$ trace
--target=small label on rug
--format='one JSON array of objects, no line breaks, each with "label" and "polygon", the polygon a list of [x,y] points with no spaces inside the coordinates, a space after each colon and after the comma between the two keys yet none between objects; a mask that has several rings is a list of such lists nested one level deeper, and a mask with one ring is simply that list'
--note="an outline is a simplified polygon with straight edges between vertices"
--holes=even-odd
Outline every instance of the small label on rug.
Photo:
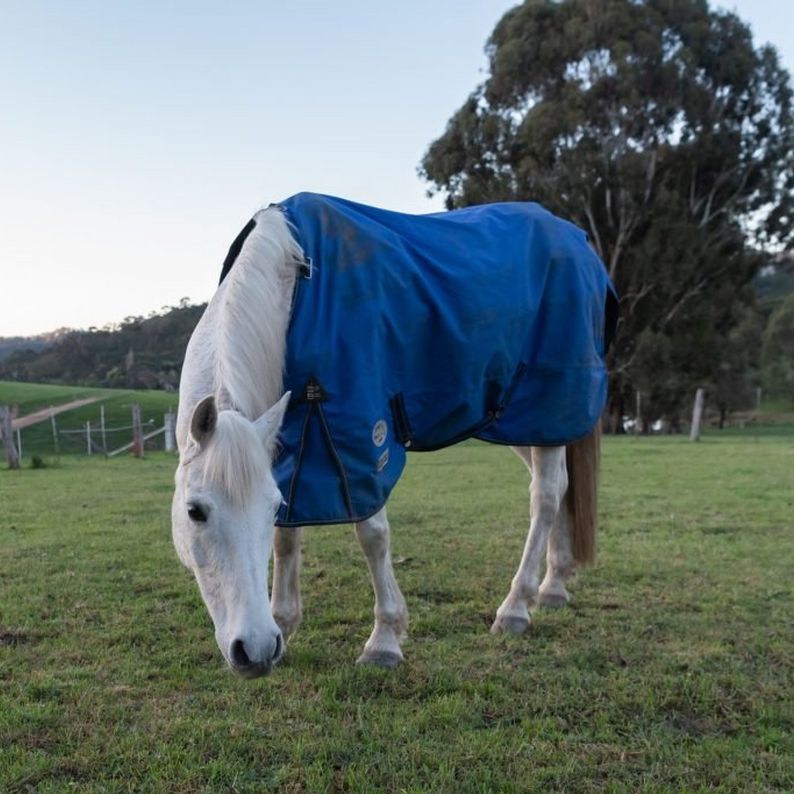
[{"label": "small label on rug", "polygon": [[386,422],[382,419],[377,421],[373,427],[372,434],[372,438],[373,444],[377,447],[381,447],[386,441],[388,430]]}]

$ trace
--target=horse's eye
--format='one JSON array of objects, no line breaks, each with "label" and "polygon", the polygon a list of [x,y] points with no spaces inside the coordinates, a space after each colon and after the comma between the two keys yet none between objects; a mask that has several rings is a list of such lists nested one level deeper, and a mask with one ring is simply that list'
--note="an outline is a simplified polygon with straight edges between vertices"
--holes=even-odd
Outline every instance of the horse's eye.
[{"label": "horse's eye", "polygon": [[189,503],[188,505],[187,512],[190,519],[195,522],[202,523],[207,522],[207,515],[205,509],[200,505],[196,503]]}]

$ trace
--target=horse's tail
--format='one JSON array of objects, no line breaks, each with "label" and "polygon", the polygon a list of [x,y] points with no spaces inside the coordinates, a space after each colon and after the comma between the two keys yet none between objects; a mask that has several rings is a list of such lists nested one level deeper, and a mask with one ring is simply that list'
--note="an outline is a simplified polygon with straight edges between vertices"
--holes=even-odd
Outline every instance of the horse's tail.
[{"label": "horse's tail", "polygon": [[598,500],[598,479],[600,463],[600,447],[601,439],[600,422],[590,435],[566,447],[566,459],[569,484],[566,498],[571,517],[571,543],[574,560],[581,564],[592,562],[595,557],[595,540],[597,524]]}]

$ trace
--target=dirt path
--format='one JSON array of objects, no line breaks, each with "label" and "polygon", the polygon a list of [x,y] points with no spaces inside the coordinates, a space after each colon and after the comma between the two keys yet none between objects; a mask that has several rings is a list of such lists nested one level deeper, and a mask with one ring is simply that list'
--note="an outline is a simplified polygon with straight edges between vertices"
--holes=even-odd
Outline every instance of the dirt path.
[{"label": "dirt path", "polygon": [[55,415],[87,405],[98,401],[104,398],[100,397],[88,397],[40,410],[12,420],[12,429],[22,429],[50,419],[50,415]]}]

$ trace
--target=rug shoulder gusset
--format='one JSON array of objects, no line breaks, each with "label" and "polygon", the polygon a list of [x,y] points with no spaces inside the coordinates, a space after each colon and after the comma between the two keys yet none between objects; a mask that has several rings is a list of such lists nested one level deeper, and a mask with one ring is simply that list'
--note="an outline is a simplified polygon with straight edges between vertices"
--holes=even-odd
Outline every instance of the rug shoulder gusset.
[{"label": "rug shoulder gusset", "polygon": [[286,414],[281,430],[281,449],[273,465],[274,476],[285,500],[278,517],[279,526],[292,526],[349,523],[365,519],[383,507],[401,475],[405,465],[405,449],[398,442],[389,425],[376,414],[371,420],[361,416],[341,418],[339,403],[323,392],[322,397],[315,401],[304,400],[296,383],[295,397]]}]

